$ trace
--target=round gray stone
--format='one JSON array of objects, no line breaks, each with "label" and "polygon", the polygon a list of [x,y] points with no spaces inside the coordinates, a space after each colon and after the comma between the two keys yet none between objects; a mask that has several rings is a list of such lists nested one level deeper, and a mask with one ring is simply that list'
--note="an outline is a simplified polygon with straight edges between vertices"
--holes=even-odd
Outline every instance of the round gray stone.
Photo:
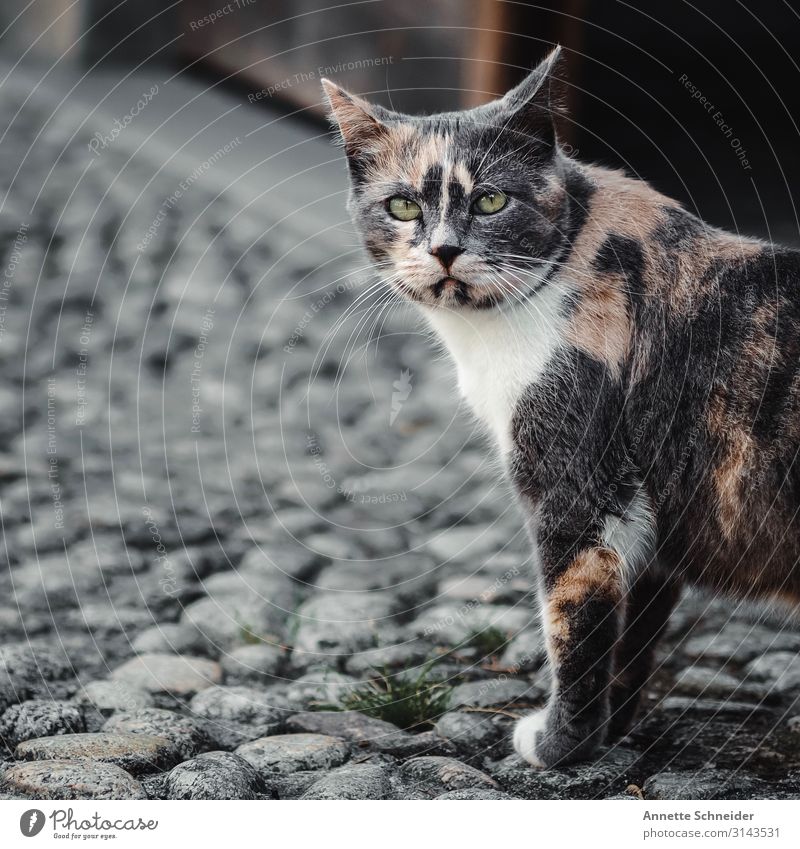
[{"label": "round gray stone", "polygon": [[448,528],[430,539],[427,545],[428,549],[439,563],[461,562],[474,563],[475,557],[501,550],[508,543],[508,538],[504,528],[494,525],[467,525]]},{"label": "round gray stone", "polygon": [[286,774],[306,770],[330,769],[340,765],[348,758],[348,747],[342,740],[325,735],[301,733],[278,735],[262,738],[239,746],[236,752],[255,767],[262,774],[279,773]]},{"label": "round gray stone", "polygon": [[515,679],[492,678],[481,681],[468,682],[457,686],[453,689],[448,706],[453,708],[462,707],[501,707],[521,701],[534,703],[541,699],[544,694],[541,687],[534,683]]},{"label": "round gray stone", "polygon": [[304,799],[331,800],[353,800],[362,799],[375,800],[391,798],[392,787],[388,770],[385,766],[368,764],[347,764],[326,774],[307,789],[300,798]]},{"label": "round gray stone", "polygon": [[73,677],[74,671],[71,664],[62,652],[37,644],[20,643],[0,647],[0,711],[12,704],[37,695],[48,695],[48,685],[54,682],[61,682]]},{"label": "round gray stone", "polygon": [[490,800],[512,800],[515,798],[499,790],[472,788],[469,788],[460,790],[450,791],[435,797],[438,800],[475,801]]},{"label": "round gray stone", "polygon": [[195,696],[189,707],[202,722],[206,733],[213,745],[228,750],[255,739],[277,733],[282,729],[285,712],[285,700],[280,696],[272,694],[268,691],[244,686],[210,688]]},{"label": "round gray stone", "polygon": [[316,733],[340,738],[354,743],[380,746],[384,741],[396,739],[399,735],[404,737],[408,734],[391,723],[354,711],[309,711],[296,713],[286,721],[287,731],[298,732]]},{"label": "round gray stone", "polygon": [[572,765],[563,768],[542,770],[534,769],[518,755],[513,754],[492,765],[490,769],[492,775],[499,783],[504,791],[514,796],[529,799],[587,799],[606,798],[622,793],[629,785],[640,781],[636,767],[637,755],[630,750],[615,746],[598,756],[594,761]]},{"label": "round gray stone", "polygon": [[131,712],[143,708],[152,706],[154,702],[153,694],[142,688],[134,686],[122,680],[100,680],[88,682],[75,696],[74,700],[80,704],[93,706],[102,713],[111,713],[118,710]]},{"label": "round gray stone", "polygon": [[658,705],[659,710],[669,714],[678,714],[689,717],[709,716],[728,717],[739,717],[746,718],[764,711],[765,706],[748,701],[741,701],[732,698],[718,699],[695,698],[683,696],[667,696]]},{"label": "round gray stone", "polygon": [[83,711],[75,704],[63,701],[50,701],[38,699],[23,702],[7,709],[0,719],[0,739],[9,749],[13,749],[21,742],[28,739],[81,732],[85,730]]},{"label": "round gray stone", "polygon": [[113,671],[111,679],[125,682],[133,686],[155,693],[168,693],[180,696],[187,696],[221,682],[222,672],[219,664],[204,658],[180,655],[158,654],[142,654],[131,659]]},{"label": "round gray stone", "polygon": [[17,764],[7,769],[2,778],[2,787],[39,799],[69,800],[78,799],[107,799],[122,800],[147,798],[143,786],[128,772],[115,764],[49,760],[45,763],[38,762]]},{"label": "round gray stone", "polygon": [[758,793],[763,782],[745,773],[719,769],[710,769],[698,771],[661,772],[651,776],[645,781],[642,789],[646,799],[681,800],[712,799],[733,799],[748,798]]},{"label": "round gray stone", "polygon": [[789,630],[778,630],[762,624],[755,624],[744,621],[733,620],[726,622],[723,628],[712,634],[702,634],[690,637],[682,646],[682,651],[690,657],[722,661],[735,660],[742,663],[749,661],[763,654],[781,652],[800,652],[800,634]]},{"label": "round gray stone", "polygon": [[346,669],[349,674],[361,677],[372,675],[377,670],[403,668],[416,668],[423,662],[433,655],[434,649],[432,645],[419,640],[410,643],[382,646],[368,649],[353,654],[347,658]]},{"label": "round gray stone", "polygon": [[312,706],[338,705],[344,695],[352,691],[354,687],[358,685],[358,680],[350,676],[343,675],[334,670],[317,667],[295,680],[287,689],[286,696],[291,706],[299,710],[303,710]]},{"label": "round gray stone", "polygon": [[471,766],[453,758],[434,756],[423,756],[406,761],[401,768],[402,780],[413,793],[432,798],[445,792],[472,788],[491,789],[499,789],[497,783],[487,774]]},{"label": "round gray stone", "polygon": [[290,612],[257,596],[246,595],[234,597],[218,597],[201,599],[187,606],[181,620],[181,625],[194,629],[200,638],[217,654],[227,649],[241,645],[253,636],[273,639],[281,634]]},{"label": "round gray stone", "polygon": [[143,708],[130,714],[119,712],[110,717],[103,727],[103,731],[144,734],[167,739],[173,746],[176,760],[185,760],[193,756],[205,742],[205,737],[198,725],[190,718],[181,716],[171,711],[157,708]]},{"label": "round gray stone", "polygon": [[546,659],[546,653],[544,637],[538,629],[526,629],[515,636],[505,648],[500,659],[500,665],[511,670],[516,674],[535,670],[540,668]]},{"label": "round gray stone", "polygon": [[63,736],[39,738],[21,743],[16,747],[15,757],[21,760],[69,760],[96,761],[115,764],[135,774],[145,773],[171,766],[175,763],[174,747],[171,741],[163,737],[129,732],[99,732],[97,733],[69,734]]},{"label": "round gray stone", "polygon": [[476,752],[483,752],[489,755],[488,749],[500,739],[504,732],[495,721],[495,716],[479,712],[453,711],[445,714],[437,720],[434,729],[439,736],[454,743],[459,749],[464,749],[471,753]]},{"label": "round gray stone", "polygon": [[737,677],[712,666],[707,666],[694,665],[683,670],[678,674],[673,685],[672,690],[677,693],[708,698],[728,698],[734,696],[738,699],[757,698],[765,692],[764,688],[745,684]]},{"label": "round gray stone", "polygon": [[504,633],[510,640],[514,635],[529,629],[534,622],[536,617],[533,610],[523,605],[513,605],[497,604],[489,605],[479,604],[469,608],[451,603],[443,602],[427,609],[418,616],[410,626],[412,633],[424,637],[441,645],[460,645],[470,640],[476,633],[490,629],[496,629]]},{"label": "round gray stone", "polygon": [[270,683],[279,679],[279,674],[286,661],[286,653],[281,647],[262,642],[254,644],[239,646],[223,656],[221,663],[226,681],[233,684]]},{"label": "round gray stone", "polygon": [[205,650],[205,643],[192,625],[181,623],[166,622],[162,624],[150,627],[138,634],[132,643],[132,647],[137,654],[159,653],[164,654],[194,654]]},{"label": "round gray stone", "polygon": [[277,799],[297,799],[317,781],[323,773],[319,771],[301,771],[287,774],[275,773],[262,776],[268,792]]},{"label": "round gray stone", "polygon": [[771,689],[779,693],[788,693],[800,690],[800,653],[787,651],[767,653],[751,661],[746,668],[748,676],[768,684]]},{"label": "round gray stone", "polygon": [[173,768],[165,777],[165,796],[169,799],[256,799],[263,790],[263,783],[254,767],[242,757],[228,752],[209,752],[204,753]]},{"label": "round gray stone", "polygon": [[418,733],[403,733],[392,736],[382,737],[372,742],[371,746],[381,752],[401,760],[405,760],[412,757],[427,756],[436,756],[451,757],[457,755],[457,750],[453,743],[443,738],[431,730]]},{"label": "round gray stone", "polygon": [[282,721],[285,714],[284,706],[286,702],[280,697],[273,697],[269,690],[243,686],[215,686],[207,689],[197,694],[190,702],[190,710],[202,717],[213,720],[223,720],[247,723],[264,728],[277,727]]},{"label": "round gray stone", "polygon": [[348,654],[364,649],[375,644],[377,636],[383,628],[390,623],[389,619],[398,607],[397,597],[386,592],[342,593],[322,593],[315,595],[301,605],[297,612],[298,627],[294,642],[296,649],[306,653],[324,655],[333,650]]},{"label": "round gray stone", "polygon": [[[250,550],[244,556],[239,571],[245,574],[278,568],[286,575],[294,577],[307,575],[322,558],[302,545],[280,544],[269,543]],[[308,533],[310,524],[314,521],[314,516],[306,509],[298,509],[294,522],[297,526],[297,531],[304,535]],[[280,529],[275,529],[275,534],[285,529],[287,522],[291,527],[292,521],[287,519],[285,510],[282,516]]]}]

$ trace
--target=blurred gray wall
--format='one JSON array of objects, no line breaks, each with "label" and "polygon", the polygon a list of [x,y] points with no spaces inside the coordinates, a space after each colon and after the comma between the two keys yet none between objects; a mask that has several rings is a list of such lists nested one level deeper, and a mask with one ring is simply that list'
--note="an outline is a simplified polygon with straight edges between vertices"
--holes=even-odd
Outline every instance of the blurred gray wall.
[{"label": "blurred gray wall", "polygon": [[[60,58],[79,59],[88,65],[110,62],[131,67],[150,60],[172,64],[178,55],[174,40],[179,34],[178,9],[163,0],[45,0],[0,0],[0,54],[4,59],[15,61],[22,57],[54,61]],[[185,0],[185,4],[192,5],[196,0]]]}]

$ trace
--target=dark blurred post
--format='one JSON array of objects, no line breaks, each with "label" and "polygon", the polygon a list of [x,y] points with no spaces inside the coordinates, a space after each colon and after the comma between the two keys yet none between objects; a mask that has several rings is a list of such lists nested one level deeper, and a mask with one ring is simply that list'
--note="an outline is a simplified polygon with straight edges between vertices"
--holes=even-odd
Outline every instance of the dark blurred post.
[{"label": "dark blurred post", "polygon": [[107,62],[127,66],[133,66],[154,61],[166,64],[173,64],[177,55],[177,46],[179,33],[178,4],[156,0],[137,0],[122,3],[118,0],[84,0],[83,7],[85,35],[82,41],[82,56],[88,65]]}]

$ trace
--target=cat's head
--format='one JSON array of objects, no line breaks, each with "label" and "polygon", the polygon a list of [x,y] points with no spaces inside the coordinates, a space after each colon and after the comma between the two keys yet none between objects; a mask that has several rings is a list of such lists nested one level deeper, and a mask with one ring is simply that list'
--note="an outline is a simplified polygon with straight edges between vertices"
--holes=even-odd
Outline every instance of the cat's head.
[{"label": "cat's head", "polygon": [[419,117],[396,113],[348,93],[326,79],[322,82],[347,155],[351,184],[349,209],[364,243],[384,280],[410,298],[433,307],[484,309],[525,299],[538,288],[564,241],[568,199],[563,180],[567,160],[558,147],[553,117],[560,104],[561,69],[560,48],[556,48],[524,81],[500,99],[470,110]]}]

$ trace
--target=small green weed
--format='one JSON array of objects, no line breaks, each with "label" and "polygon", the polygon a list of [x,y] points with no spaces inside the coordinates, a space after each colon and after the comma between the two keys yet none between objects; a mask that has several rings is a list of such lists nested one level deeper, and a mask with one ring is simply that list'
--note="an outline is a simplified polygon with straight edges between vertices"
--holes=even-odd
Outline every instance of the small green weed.
[{"label": "small green weed", "polygon": [[265,640],[253,630],[249,625],[241,624],[240,627],[240,638],[242,643],[249,645],[261,644]]},{"label": "small green weed", "polygon": [[452,688],[442,682],[440,678],[431,675],[432,667],[439,661],[438,657],[422,666],[418,675],[413,677],[389,671],[385,666],[382,671],[375,671],[375,676],[365,684],[347,693],[340,701],[341,709],[354,710],[391,723],[401,728],[419,730],[430,726],[447,710]]},{"label": "small green weed", "polygon": [[509,642],[509,635],[498,627],[490,625],[484,628],[474,630],[467,638],[464,642],[464,646],[477,649],[485,659],[500,652]]}]

